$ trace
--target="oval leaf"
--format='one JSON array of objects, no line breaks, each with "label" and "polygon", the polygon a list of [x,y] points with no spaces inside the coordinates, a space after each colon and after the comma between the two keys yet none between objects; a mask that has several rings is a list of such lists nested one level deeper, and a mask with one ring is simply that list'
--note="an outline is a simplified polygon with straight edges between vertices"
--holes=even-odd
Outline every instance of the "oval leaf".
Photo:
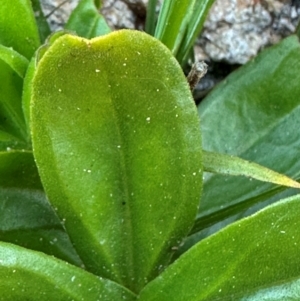
[{"label": "oval leaf", "polygon": [[[233,300],[237,301],[254,300],[289,300],[286,298],[278,299],[282,294],[279,289],[282,285],[288,296],[292,296],[292,300],[298,300],[299,294],[300,268],[300,259],[299,255],[300,249],[299,215],[300,207],[300,196],[297,195],[267,208],[250,217],[235,223],[195,245],[170,266],[141,292],[140,301],[163,301],[167,300],[174,301],[180,300],[199,301],[210,301],[217,300],[228,301]],[[257,298],[260,296],[275,296],[269,299]]]},{"label": "oval leaf", "polygon": [[0,276],[1,280],[0,284],[1,300],[11,301],[22,300],[32,300],[47,301],[52,300],[61,301],[104,300],[108,301],[117,300],[136,300],[135,296],[129,291],[115,283],[95,276],[81,269],[41,253],[29,250],[6,243],[0,242]]},{"label": "oval leaf", "polygon": [[88,269],[124,284],[136,292],[157,275],[169,261],[173,249],[186,234],[192,225],[200,195],[202,181],[201,144],[198,119],[192,97],[182,70],[167,48],[155,39],[141,32],[126,30],[91,40],[65,35],[56,40],[40,60],[34,80],[31,116],[34,152],[44,186],[51,202],[56,207],[75,246]]}]

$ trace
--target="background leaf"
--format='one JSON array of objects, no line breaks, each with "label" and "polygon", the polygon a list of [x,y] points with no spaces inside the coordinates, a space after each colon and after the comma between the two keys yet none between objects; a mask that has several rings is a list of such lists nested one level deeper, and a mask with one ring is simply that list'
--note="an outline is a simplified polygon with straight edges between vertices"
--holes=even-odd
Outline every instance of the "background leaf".
[{"label": "background leaf", "polygon": [[[233,73],[206,97],[199,107],[199,112],[201,119],[201,129],[203,133],[203,148],[209,151],[220,152],[238,156],[244,159],[258,163],[299,180],[300,163],[299,159],[300,137],[298,128],[299,120],[299,97],[300,93],[299,78],[300,59],[299,42],[297,36],[291,36],[278,44],[265,50],[253,60]],[[279,197],[270,199],[268,193],[273,187],[269,184],[243,178],[209,174],[205,174],[204,194],[200,205],[198,219],[215,214],[219,211],[244,202],[248,202],[248,208],[254,203],[265,201],[275,201]],[[242,217],[245,210],[244,207],[240,212]],[[291,189],[291,193],[297,193],[297,191]]]},{"label": "background leaf", "polygon": [[95,0],[81,0],[76,8],[73,10],[67,23],[65,26],[66,29],[76,32],[80,36],[87,38],[92,38],[106,34],[110,32],[111,30],[107,24],[105,18],[101,15],[99,11],[100,7],[96,7]]},{"label": "background leaf", "polygon": [[41,42],[42,42],[43,44],[46,39],[51,33],[51,31],[47,21],[47,18],[45,17],[41,7],[40,0],[31,0],[35,18]]},{"label": "background leaf", "polygon": [[23,84],[22,80],[12,68],[7,64],[4,61],[0,60],[0,83],[1,81],[0,90],[0,150],[13,149],[27,149],[29,148],[25,122],[24,119],[21,104],[22,84]]},{"label": "background leaf", "polygon": [[3,44],[4,46],[11,47],[22,55],[29,59],[32,57],[35,51],[40,45],[40,40],[38,30],[35,19],[30,0],[2,0],[0,8],[0,44]]},{"label": "background leaf", "polygon": [[125,30],[89,41],[78,37],[65,35],[56,40],[39,62],[34,82],[31,114],[34,152],[44,186],[51,202],[55,206],[80,256],[89,270],[122,283],[134,291],[138,291],[161,271],[170,259],[173,249],[188,232],[194,220],[202,184],[201,146],[198,118],[188,85],[180,67],[169,51],[157,40],[141,32]]},{"label": "background leaf", "polygon": [[108,301],[115,300],[136,300],[135,296],[124,288],[110,281],[95,276],[81,269],[41,253],[32,251],[6,243],[0,242],[0,289],[1,293],[0,300],[6,301],[27,300],[33,300],[46,301],[50,300],[65,301],[98,300],[104,300]]},{"label": "background leaf", "polygon": [[[140,294],[139,301],[164,300],[177,301],[181,300],[200,301],[220,300],[224,301],[235,300],[267,300],[271,301],[280,300],[288,300],[287,297],[297,301],[299,296],[300,266],[299,256],[300,246],[299,218],[300,206],[300,196],[297,195],[267,208],[252,216],[235,223],[202,241],[189,250],[170,266],[157,278],[147,286]],[[285,298],[281,299],[283,292],[286,292]]]},{"label": "background leaf", "polygon": [[80,266],[82,263],[71,244],[70,241],[54,211],[49,204],[43,191],[35,163],[31,152],[12,151],[0,153],[0,240],[13,243],[27,248],[44,252]]}]

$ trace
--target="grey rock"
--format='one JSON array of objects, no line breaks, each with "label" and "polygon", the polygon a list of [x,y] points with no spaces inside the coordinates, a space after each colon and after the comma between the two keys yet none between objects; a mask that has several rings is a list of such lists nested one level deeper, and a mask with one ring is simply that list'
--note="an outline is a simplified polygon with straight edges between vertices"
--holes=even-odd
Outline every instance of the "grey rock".
[{"label": "grey rock", "polygon": [[205,23],[204,29],[198,42],[207,56],[214,61],[224,61],[233,64],[243,64],[253,57],[263,48],[277,42],[294,31],[296,25],[299,21],[300,11],[296,6],[292,6],[290,1],[262,0],[217,0],[212,7]]}]

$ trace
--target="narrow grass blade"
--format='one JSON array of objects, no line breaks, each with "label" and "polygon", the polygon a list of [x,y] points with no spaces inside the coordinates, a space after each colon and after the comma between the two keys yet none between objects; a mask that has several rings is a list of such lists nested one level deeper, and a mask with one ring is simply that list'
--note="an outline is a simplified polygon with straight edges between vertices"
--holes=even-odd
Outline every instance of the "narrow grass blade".
[{"label": "narrow grass blade", "polygon": [[162,5],[157,24],[155,34],[154,36],[161,41],[172,51],[173,55],[176,55],[177,50],[184,35],[186,29],[187,21],[190,15],[190,8],[194,5],[195,0],[191,1],[185,1],[175,0],[171,1],[169,0],[165,0]]},{"label": "narrow grass blade", "polygon": [[183,39],[177,53],[176,57],[179,62],[184,62],[194,44],[195,41],[202,29],[207,16],[208,12],[210,8],[214,2],[214,0],[195,0],[193,6],[189,8],[190,12],[189,19],[185,21],[187,21],[187,28]]},{"label": "narrow grass blade", "polygon": [[245,160],[234,156],[223,154],[205,151],[203,151],[203,159],[204,167],[205,171],[210,172],[216,173],[225,174],[236,176],[244,176],[256,179],[262,181],[295,188],[300,188],[300,183],[299,183],[284,175],[262,166],[256,163]]},{"label": "narrow grass blade", "polygon": [[148,34],[153,35],[154,35],[155,31],[156,17],[156,10],[157,0],[149,0],[147,8],[147,14],[146,19],[145,30]]}]

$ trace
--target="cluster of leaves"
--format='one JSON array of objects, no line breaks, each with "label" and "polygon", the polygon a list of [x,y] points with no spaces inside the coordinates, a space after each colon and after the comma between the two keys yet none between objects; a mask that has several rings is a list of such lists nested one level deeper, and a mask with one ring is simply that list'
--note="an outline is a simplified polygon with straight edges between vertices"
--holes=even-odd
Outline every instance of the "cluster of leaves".
[{"label": "cluster of leaves", "polygon": [[[0,300],[192,300],[298,300],[300,293],[300,235],[298,230],[300,206],[300,198],[296,190],[242,177],[223,176],[218,173],[240,174],[281,185],[299,187],[298,182],[248,161],[254,161],[295,178],[300,178],[298,156],[300,137],[297,131],[300,88],[298,84],[300,57],[298,36],[294,35],[264,51],[255,59],[232,74],[209,94],[196,110],[189,87],[180,66],[185,63],[212,1],[165,1],[157,20],[155,13],[156,1],[149,1],[146,30],[156,38],[140,32],[124,30],[111,33],[104,19],[98,12],[100,1],[82,0],[72,13],[65,27],[79,36],[59,33],[52,36],[37,0],[4,0],[0,9],[0,216]],[[202,183],[202,169],[214,173],[205,173]]]}]

